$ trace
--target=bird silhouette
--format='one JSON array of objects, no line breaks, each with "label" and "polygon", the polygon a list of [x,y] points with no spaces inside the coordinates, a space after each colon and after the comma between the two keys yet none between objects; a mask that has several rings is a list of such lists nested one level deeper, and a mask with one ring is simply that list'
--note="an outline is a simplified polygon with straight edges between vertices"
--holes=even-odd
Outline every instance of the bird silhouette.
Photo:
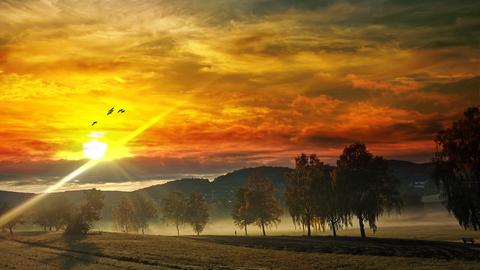
[{"label": "bird silhouette", "polygon": [[97,125],[97,121],[94,121],[91,126],[95,125],[96,123]]},{"label": "bird silhouette", "polygon": [[120,111],[119,109],[117,113],[124,113],[126,111],[124,109],[120,109]]},{"label": "bird silhouette", "polygon": [[114,109],[114,107],[113,107],[108,111],[107,115],[109,115],[113,113]]}]

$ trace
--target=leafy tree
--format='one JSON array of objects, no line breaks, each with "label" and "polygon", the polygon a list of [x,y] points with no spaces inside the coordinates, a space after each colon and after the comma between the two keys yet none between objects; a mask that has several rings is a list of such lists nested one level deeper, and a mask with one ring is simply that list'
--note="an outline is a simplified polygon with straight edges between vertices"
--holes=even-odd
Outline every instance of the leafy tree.
[{"label": "leafy tree", "polygon": [[71,210],[73,207],[72,203],[63,195],[60,195],[60,196],[53,197],[51,201],[51,206],[52,224],[56,231],[63,229],[67,226],[70,216]]},{"label": "leafy tree", "polygon": [[102,192],[95,189],[84,191],[84,203],[79,207],[71,217],[68,223],[65,233],[68,234],[85,234],[91,229],[93,221],[98,221],[100,218],[100,212],[103,207],[104,196]]},{"label": "leafy tree", "polygon": [[144,194],[135,193],[132,199],[133,211],[135,227],[141,230],[143,235],[145,233],[145,229],[147,229],[150,221],[156,217],[157,211],[155,204],[151,199]]},{"label": "leafy tree", "polygon": [[247,228],[248,224],[254,223],[253,222],[253,218],[249,211],[247,211],[247,205],[246,190],[245,188],[241,188],[236,192],[235,197],[235,199],[232,211],[232,215],[235,225],[237,225],[241,230],[243,227],[246,236],[248,235]]},{"label": "leafy tree", "polygon": [[307,228],[307,235],[311,237],[311,227],[324,227],[328,225],[332,231],[334,236],[336,236],[336,231],[349,221],[348,214],[340,201],[333,175],[333,168],[319,161],[316,155],[308,155],[302,154],[296,157],[295,161],[296,165],[294,171],[287,175],[285,193],[286,200],[289,211],[295,225],[300,225],[304,228]]},{"label": "leafy tree", "polygon": [[255,224],[261,228],[264,236],[266,235],[264,228],[280,222],[280,218],[282,211],[276,198],[273,183],[268,179],[255,176],[251,176],[247,182],[245,197],[247,202],[246,209],[250,214]]},{"label": "leafy tree", "polygon": [[466,110],[463,117],[448,128],[439,132],[435,140],[437,149],[434,160],[436,164],[434,174],[437,184],[441,184],[442,196],[446,201],[446,207],[457,219],[460,225],[466,229],[470,228],[476,230],[480,229],[480,111],[478,107],[473,107]]},{"label": "leafy tree", "polygon": [[377,227],[376,222],[379,216],[383,215],[385,212],[390,213],[392,209],[400,210],[402,204],[398,190],[398,180],[391,175],[387,162],[382,157],[374,156],[367,150],[365,145],[360,143],[355,143],[346,147],[337,162],[336,175],[337,186],[342,201],[347,203],[347,210],[358,218],[361,236],[366,237],[364,225],[365,220],[369,223],[370,228],[376,231]]},{"label": "leafy tree", "polygon": [[32,222],[42,227],[45,232],[49,227],[51,231],[51,223],[52,225],[51,218],[50,209],[49,209],[44,200],[44,202],[40,204],[32,210]]},{"label": "leafy tree", "polygon": [[67,200],[65,196],[61,195],[56,195],[45,200],[39,205],[33,209],[33,223],[40,225],[46,232],[47,228],[51,231],[53,227],[56,230],[64,229],[67,224],[70,217],[70,214],[72,207],[71,203]]},{"label": "leafy tree", "polygon": [[[8,229],[10,234],[13,234],[13,231],[15,227],[19,224],[23,224],[25,221],[24,217],[21,215],[8,222],[2,226],[2,230]],[[8,212],[12,209],[7,203],[4,203],[0,204],[0,216]]]},{"label": "leafy tree", "polygon": [[315,207],[318,200],[317,197],[318,196],[317,191],[314,186],[315,182],[314,175],[315,177],[314,169],[322,165],[321,163],[315,155],[308,156],[303,153],[295,158],[295,170],[288,174],[286,179],[285,196],[289,212],[295,225],[299,225],[307,229],[307,235],[311,237],[311,228],[315,222]]},{"label": "leafy tree", "polygon": [[186,221],[190,224],[195,232],[199,235],[204,229],[208,221],[209,216],[208,209],[208,205],[205,199],[198,193],[195,192],[190,194],[187,200],[186,206],[185,217]]},{"label": "leafy tree", "polygon": [[186,196],[180,192],[172,191],[167,197],[162,200],[161,209],[164,218],[168,221],[173,222],[177,230],[177,236],[179,236],[179,226],[186,222]]},{"label": "leafy tree", "polygon": [[333,167],[320,163],[320,165],[316,167],[313,173],[313,177],[315,180],[313,188],[317,196],[315,196],[315,209],[314,209],[317,222],[322,228],[327,224],[332,232],[334,238],[335,237],[337,230],[343,228],[344,225],[349,225],[351,219],[346,206],[340,196],[341,195],[337,185]]},{"label": "leafy tree", "polygon": [[123,232],[128,233],[133,230],[134,230],[136,225],[134,220],[134,211],[133,207],[131,203],[124,195],[117,204],[113,207],[112,211],[112,215],[114,222],[116,228]]}]

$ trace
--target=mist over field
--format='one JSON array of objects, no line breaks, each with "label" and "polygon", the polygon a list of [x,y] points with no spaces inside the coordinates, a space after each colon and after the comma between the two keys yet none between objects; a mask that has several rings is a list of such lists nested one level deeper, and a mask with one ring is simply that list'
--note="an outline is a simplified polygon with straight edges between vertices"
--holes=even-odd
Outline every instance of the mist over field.
[{"label": "mist over field", "polygon": [[[462,235],[478,235],[478,233],[470,231],[466,231],[459,226],[457,220],[440,205],[412,208],[405,209],[399,214],[393,213],[380,217],[377,224],[379,229],[374,233],[371,229],[366,230],[368,235],[377,237],[431,239],[459,241]],[[214,218],[209,220],[202,234],[207,235],[229,235],[234,236],[236,231],[238,236],[244,236],[244,231],[236,226],[231,217],[225,217],[223,218]],[[292,218],[287,214],[281,215],[281,222],[275,226],[268,227],[267,234],[273,236],[287,235],[296,236],[300,236],[305,235],[305,231],[301,227],[293,225]],[[177,236],[175,226],[157,219],[149,225],[145,234]],[[353,220],[352,225],[337,232],[339,236],[358,236],[358,224]],[[106,221],[102,221],[96,223],[93,229],[102,231],[117,232],[112,222]],[[253,224],[248,226],[248,235],[253,236],[260,236],[262,233],[260,228]],[[183,224],[180,228],[180,235],[195,235],[191,227]],[[313,235],[318,235],[327,236],[331,235],[331,231],[326,226],[325,230],[320,229],[313,231]]]}]

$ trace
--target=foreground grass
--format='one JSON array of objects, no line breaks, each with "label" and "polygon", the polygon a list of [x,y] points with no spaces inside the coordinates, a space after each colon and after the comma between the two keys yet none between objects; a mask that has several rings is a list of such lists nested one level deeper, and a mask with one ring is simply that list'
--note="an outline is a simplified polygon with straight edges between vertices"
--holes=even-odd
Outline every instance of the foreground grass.
[{"label": "foreground grass", "polygon": [[[1,244],[3,250],[8,250],[9,245],[14,249],[23,248],[15,245],[21,244],[25,250],[37,250],[40,254],[45,247],[59,252],[58,257],[74,252],[75,254],[96,256],[80,264],[70,263],[66,268],[64,264],[52,264],[63,266],[59,268],[75,269],[88,268],[88,263],[94,264],[101,260],[111,260],[106,264],[102,264],[102,269],[109,265],[114,269],[119,267],[135,269],[139,267],[149,268],[182,269],[340,269],[480,269],[479,261],[453,260],[445,260],[429,258],[395,257],[360,255],[352,255],[312,252],[300,252],[285,250],[275,250],[264,248],[254,248],[222,244],[204,240],[210,237],[204,237],[199,239],[184,237],[130,235],[110,233],[104,233],[100,235],[90,235],[81,239],[64,238],[61,233],[21,233],[11,237],[4,235]],[[17,269],[33,269],[32,266],[22,268],[19,260]],[[127,263],[136,263],[135,266],[127,267]]]}]

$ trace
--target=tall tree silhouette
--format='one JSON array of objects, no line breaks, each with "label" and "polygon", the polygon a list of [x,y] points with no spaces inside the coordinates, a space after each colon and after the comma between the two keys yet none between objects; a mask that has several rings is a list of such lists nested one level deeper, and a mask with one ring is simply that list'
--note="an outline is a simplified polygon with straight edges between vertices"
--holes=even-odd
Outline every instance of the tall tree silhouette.
[{"label": "tall tree silhouette", "polygon": [[388,168],[388,164],[382,157],[374,156],[367,150],[365,145],[360,143],[355,143],[345,148],[337,163],[336,173],[335,171],[338,191],[341,195],[341,200],[347,203],[348,210],[358,218],[360,231],[362,237],[366,237],[364,221],[368,221],[370,227],[375,231],[377,230],[376,222],[379,216],[394,209],[400,211],[402,204],[398,190],[398,180],[392,176]]},{"label": "tall tree silhouette", "polygon": [[245,188],[239,188],[235,194],[235,198],[232,211],[232,217],[234,221],[235,225],[237,225],[240,229],[244,229],[245,235],[246,236],[248,236],[248,232],[247,227],[249,224],[253,223],[253,218],[251,214],[247,209],[247,205],[246,190]]},{"label": "tall tree silhouette", "polygon": [[299,225],[307,229],[307,235],[311,237],[311,227],[321,227],[324,229],[326,225],[331,228],[334,238],[336,235],[336,231],[349,221],[348,212],[344,205],[341,201],[338,194],[336,184],[334,180],[333,167],[327,165],[320,161],[315,154],[309,155],[301,154],[295,158],[296,165],[295,170],[288,174],[286,180],[285,196],[287,205],[294,224]]},{"label": "tall tree silhouette", "polygon": [[435,140],[437,149],[434,160],[436,165],[434,173],[434,177],[442,189],[442,196],[446,201],[446,206],[449,211],[454,214],[461,226],[466,229],[470,228],[476,230],[480,229],[480,112],[478,107],[473,107],[466,110],[462,118],[454,123],[451,127],[439,132]]},{"label": "tall tree silhouette", "polygon": [[311,228],[314,224],[315,220],[315,208],[318,201],[318,196],[315,184],[316,178],[315,170],[319,167],[323,165],[315,155],[308,156],[303,153],[295,158],[295,170],[288,174],[286,179],[285,196],[289,212],[295,225],[299,225],[307,229],[307,235],[311,237]]},{"label": "tall tree silhouette", "polygon": [[326,224],[330,228],[334,237],[336,237],[337,230],[349,225],[351,218],[348,209],[348,205],[345,204],[341,196],[341,190],[337,187],[336,176],[334,172],[334,168],[325,164],[321,163],[320,166],[316,167],[313,173],[313,177],[315,180],[314,189],[316,194],[315,201],[315,214],[317,221],[322,228],[324,228]]},{"label": "tall tree silhouette", "polygon": [[251,215],[252,219],[256,225],[260,227],[264,236],[266,235],[265,228],[280,222],[280,218],[282,211],[276,198],[273,184],[271,180],[257,176],[251,176],[247,182],[245,197],[247,202],[246,209]]}]

